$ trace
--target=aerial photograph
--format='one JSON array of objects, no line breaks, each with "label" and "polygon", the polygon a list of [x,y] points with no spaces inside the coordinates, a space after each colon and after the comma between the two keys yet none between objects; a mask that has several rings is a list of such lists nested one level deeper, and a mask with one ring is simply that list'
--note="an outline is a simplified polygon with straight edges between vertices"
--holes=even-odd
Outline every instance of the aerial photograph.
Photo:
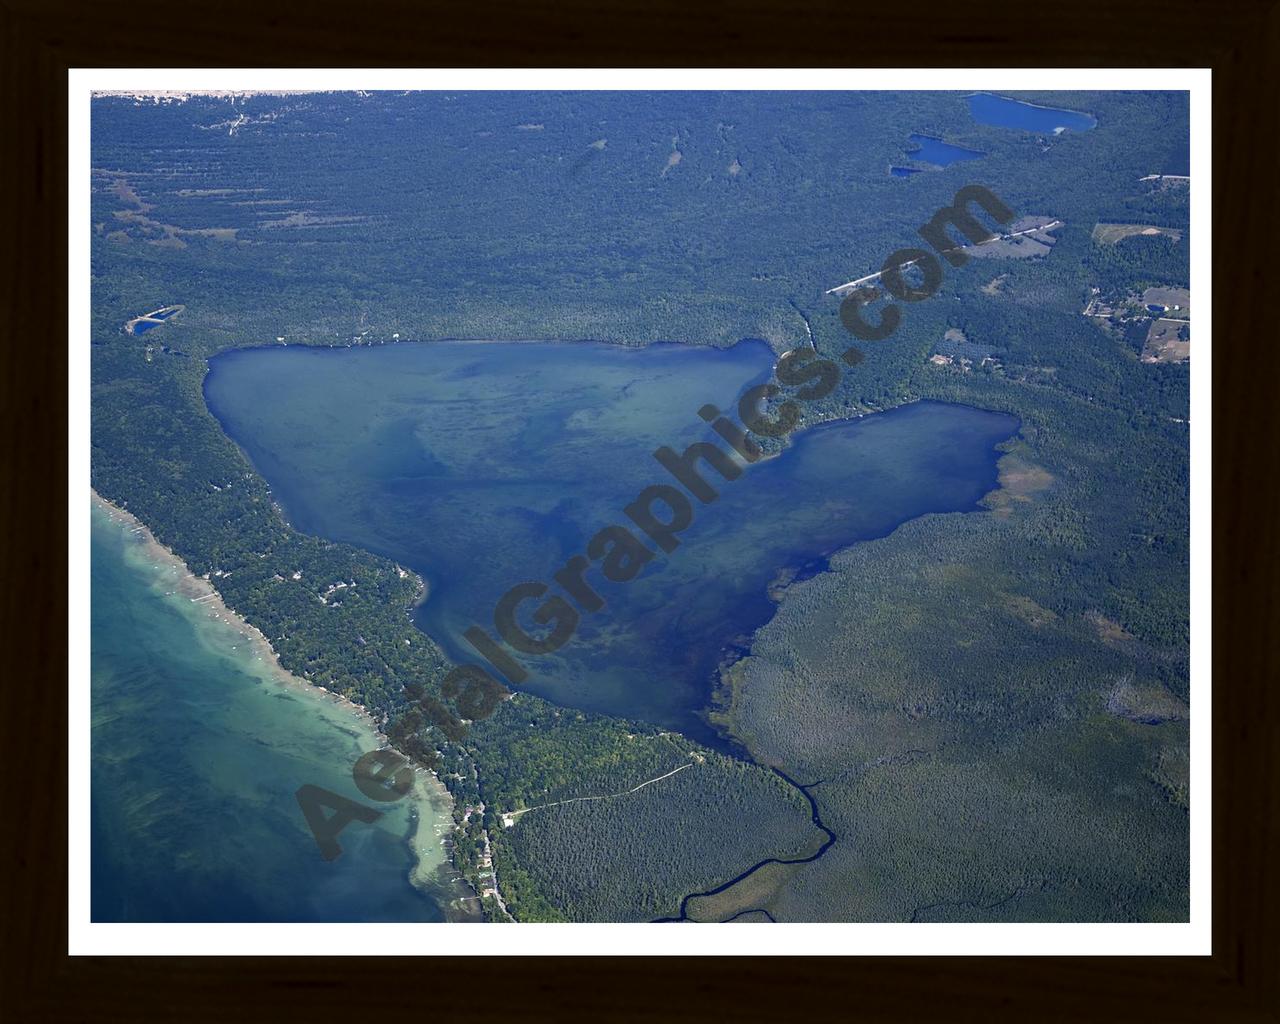
[{"label": "aerial photograph", "polygon": [[650,91],[97,91],[90,109],[89,204],[90,306],[90,489],[73,497],[90,515],[88,890],[92,923],[1187,923],[1191,918],[1191,104],[1189,91],[667,91]]}]

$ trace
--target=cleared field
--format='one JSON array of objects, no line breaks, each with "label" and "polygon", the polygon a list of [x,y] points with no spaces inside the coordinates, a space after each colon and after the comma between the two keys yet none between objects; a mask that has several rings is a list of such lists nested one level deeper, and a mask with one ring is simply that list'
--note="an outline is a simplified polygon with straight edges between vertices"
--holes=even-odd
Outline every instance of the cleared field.
[{"label": "cleared field", "polygon": [[1181,240],[1182,232],[1177,229],[1141,224],[1115,224],[1097,223],[1091,235],[1096,244],[1115,244],[1127,237],[1166,235],[1176,242]]},{"label": "cleared field", "polygon": [[981,291],[988,296],[994,296],[1000,293],[1002,286],[1009,276],[1008,274],[1001,274],[986,284],[981,287]]},{"label": "cleared field", "polygon": [[1143,304],[1151,304],[1165,306],[1167,310],[1176,311],[1175,316],[1182,319],[1190,319],[1190,305],[1189,290],[1184,288],[1160,287],[1151,287],[1144,291],[1141,298]]},{"label": "cleared field", "polygon": [[1145,362],[1182,362],[1188,359],[1190,354],[1190,324],[1185,321],[1165,319],[1157,319],[1151,323],[1141,358]]},{"label": "cleared field", "polygon": [[1044,257],[1058,241],[1053,232],[1062,226],[1063,222],[1055,217],[1033,215],[1020,218],[1010,225],[1008,233],[992,241],[965,247],[966,255],[979,258],[1020,259]]}]

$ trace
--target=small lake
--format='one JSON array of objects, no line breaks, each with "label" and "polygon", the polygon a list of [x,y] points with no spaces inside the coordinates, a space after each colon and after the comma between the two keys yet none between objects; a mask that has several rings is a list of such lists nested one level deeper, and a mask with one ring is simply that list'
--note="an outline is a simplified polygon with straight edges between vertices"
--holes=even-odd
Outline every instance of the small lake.
[{"label": "small lake", "polygon": [[185,306],[179,305],[165,307],[132,319],[125,324],[126,329],[134,335],[140,335],[156,327],[161,326],[171,318],[184,310]]},{"label": "small lake", "polygon": [[1096,127],[1097,121],[1092,115],[1082,112],[1042,106],[987,93],[980,93],[969,97],[970,112],[974,119],[981,124],[1051,134],[1067,131],[1083,132]]},{"label": "small lake", "polygon": [[324,862],[293,795],[302,784],[313,784],[367,804],[351,782],[351,766],[361,753],[379,746],[372,725],[309,689],[288,688],[251,648],[236,627],[179,589],[185,574],[171,561],[158,559],[127,523],[94,505],[91,540],[91,916],[98,922],[258,922],[441,921],[452,893],[439,834],[453,824],[447,794],[421,778],[408,799],[378,806],[384,815],[372,825],[353,824],[341,833],[342,856]]},{"label": "small lake", "polygon": [[936,137],[913,133],[909,138],[909,145],[903,150],[915,160],[941,167],[947,167],[956,163],[980,159],[984,157],[984,153],[947,143]]},{"label": "small lake", "polygon": [[[635,348],[598,344],[440,342],[345,348],[275,347],[228,352],[212,359],[204,390],[209,407],[262,473],[297,529],[377,551],[422,574],[431,591],[414,620],[458,662],[480,660],[460,636],[473,622],[491,631],[494,603],[520,581],[546,580],[606,524],[630,524],[621,511],[647,484],[672,482],[651,454],[659,445],[684,446],[716,437],[696,413],[707,402],[732,411],[745,387],[769,379],[776,356],[763,342],[747,341],[726,350],[666,344]],[[743,642],[775,609],[766,591],[782,569],[821,566],[823,557],[853,542],[887,534],[904,521],[927,513],[969,510],[996,484],[996,446],[1018,430],[1017,418],[958,405],[923,402],[859,420],[830,424],[800,434],[780,457],[756,463],[730,483],[708,468],[703,474],[722,497],[696,510],[674,553],[655,558],[630,583],[608,583],[594,567],[586,577],[608,603],[602,611],[583,615],[576,637],[553,654],[521,657],[531,676],[521,687],[559,703],[654,722],[717,742],[701,717],[724,649]]]}]

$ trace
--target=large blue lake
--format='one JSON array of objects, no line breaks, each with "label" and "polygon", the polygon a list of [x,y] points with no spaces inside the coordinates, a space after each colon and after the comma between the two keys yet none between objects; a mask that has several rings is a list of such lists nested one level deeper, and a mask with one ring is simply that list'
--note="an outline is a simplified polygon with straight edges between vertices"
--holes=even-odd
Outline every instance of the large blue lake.
[{"label": "large blue lake", "polygon": [[[266,478],[293,524],[303,531],[363,546],[419,571],[431,588],[415,619],[457,662],[480,660],[461,635],[473,622],[493,632],[493,605],[508,588],[523,581],[546,581],[604,525],[630,524],[621,511],[647,484],[672,482],[651,452],[716,437],[696,413],[707,402],[732,411],[745,388],[770,377],[776,357],[763,342],[744,342],[726,350],[665,344],[638,348],[593,344],[439,342],[335,349],[279,347],[235,351],[213,358],[204,389],[209,407]],[[676,551],[656,558],[630,583],[608,583],[593,569],[586,578],[608,602],[603,610],[583,616],[575,638],[553,654],[520,657],[530,676],[521,687],[563,704],[652,721],[715,742],[702,717],[723,651],[741,642],[773,613],[768,589],[783,570],[812,568],[831,552],[854,542],[887,534],[904,521],[927,513],[971,510],[996,481],[997,445],[1018,430],[1015,417],[957,405],[919,402],[888,413],[822,426],[795,436],[787,452],[751,466],[733,483],[704,470],[721,499],[700,506]]]}]

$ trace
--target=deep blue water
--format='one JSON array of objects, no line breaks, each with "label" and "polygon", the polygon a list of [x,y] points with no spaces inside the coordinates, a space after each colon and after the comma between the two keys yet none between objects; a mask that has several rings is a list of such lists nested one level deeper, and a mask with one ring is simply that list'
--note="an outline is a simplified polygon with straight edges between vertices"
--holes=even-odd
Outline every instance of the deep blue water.
[{"label": "deep blue water", "polygon": [[946,167],[959,162],[981,159],[985,154],[981,152],[950,144],[935,137],[913,133],[909,138],[909,145],[904,151],[916,160],[942,167]]},{"label": "deep blue water", "polygon": [[[634,527],[621,511],[646,485],[673,482],[651,452],[716,437],[696,413],[706,402],[731,411],[746,386],[769,378],[776,357],[762,342],[743,342],[728,350],[672,345],[629,348],[598,344],[498,344],[457,342],[332,349],[279,347],[228,352],[213,359],[204,392],[210,408],[265,476],[296,528],[364,546],[419,571],[431,589],[415,620],[457,661],[480,661],[460,636],[473,622],[493,632],[494,603],[514,583],[546,580],[608,523]],[[884,535],[904,521],[926,513],[969,510],[996,483],[996,446],[1019,428],[1014,416],[924,401],[860,420],[832,423],[797,435],[782,456],[757,463],[732,482],[703,469],[720,499],[699,505],[675,552],[655,557],[632,582],[608,583],[594,566],[585,577],[608,603],[599,613],[583,614],[575,638],[553,654],[520,657],[530,674],[522,687],[563,704],[661,723],[714,742],[701,718],[722,652],[745,639],[773,613],[767,589],[782,569],[804,567],[853,542]]]},{"label": "deep blue water", "polygon": [[921,169],[900,167],[895,166],[890,168],[890,173],[896,177],[909,177],[915,174],[921,173]]},{"label": "deep blue water", "polygon": [[982,124],[1045,133],[1053,133],[1059,129],[1081,132],[1086,131],[1096,126],[1096,119],[1087,113],[1057,108],[1045,107],[987,93],[980,93],[969,97],[970,111],[974,119]]}]

